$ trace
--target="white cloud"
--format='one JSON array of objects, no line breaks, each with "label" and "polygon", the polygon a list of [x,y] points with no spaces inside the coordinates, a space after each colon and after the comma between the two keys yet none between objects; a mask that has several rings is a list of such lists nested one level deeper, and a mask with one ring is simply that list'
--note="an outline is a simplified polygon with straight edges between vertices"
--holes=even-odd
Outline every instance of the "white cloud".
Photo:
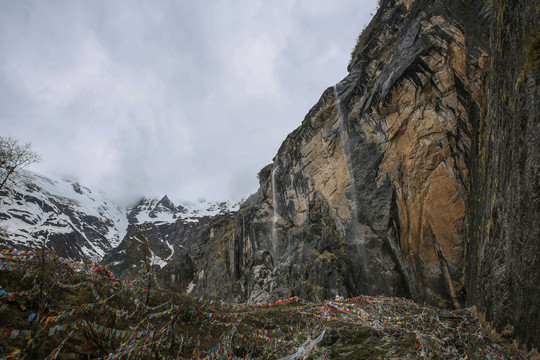
[{"label": "white cloud", "polygon": [[98,85],[95,80],[100,78],[106,73],[109,66],[109,61],[103,48],[96,41],[90,41],[85,44],[81,51],[78,61],[74,64],[66,64],[65,68],[46,71],[42,69],[34,67],[32,63],[25,63],[23,67],[19,68],[19,73],[13,75],[18,78],[23,79],[23,83],[29,96],[33,97],[36,101],[45,103],[49,108],[53,108],[71,103],[73,99],[79,96],[90,87]]},{"label": "white cloud", "polygon": [[80,160],[78,164],[82,168],[78,171],[83,174],[85,178],[90,178],[92,183],[96,180],[91,178],[97,174],[113,172],[118,165],[118,160],[119,152],[110,141],[103,133],[97,133],[90,129],[84,127],[79,130],[71,143],[71,149],[75,158]]},{"label": "white cloud", "polygon": [[125,203],[144,195],[160,196],[166,193],[173,198],[186,200],[237,198],[248,195],[257,188],[256,174],[260,168],[269,163],[287,134],[300,124],[305,114],[326,88],[345,76],[349,53],[377,1],[338,0],[334,2],[276,0],[199,2],[159,0],[145,2],[93,0],[52,1],[20,0],[0,3],[0,124],[4,135],[11,135],[33,143],[35,149],[43,154],[44,162],[36,170],[74,176],[86,185],[99,187],[118,201]]},{"label": "white cloud", "polygon": [[237,28],[233,28],[224,41],[220,49],[224,68],[224,75],[222,81],[225,92],[235,101],[246,101],[270,97],[278,101],[283,93],[276,71],[278,59],[281,57],[291,31],[290,18],[286,16],[276,18],[274,22],[264,18],[271,4],[270,2],[259,1],[251,3],[248,7],[241,7],[233,9],[239,12]]},{"label": "white cloud", "polygon": [[276,44],[267,34],[254,35],[247,33],[235,39],[235,46],[228,47],[224,54],[224,59],[227,65],[225,76],[223,82],[228,94],[236,101],[245,100],[251,98],[259,99],[266,96],[275,97],[279,97],[280,93],[280,87],[275,73],[276,59],[280,51],[280,44]]}]

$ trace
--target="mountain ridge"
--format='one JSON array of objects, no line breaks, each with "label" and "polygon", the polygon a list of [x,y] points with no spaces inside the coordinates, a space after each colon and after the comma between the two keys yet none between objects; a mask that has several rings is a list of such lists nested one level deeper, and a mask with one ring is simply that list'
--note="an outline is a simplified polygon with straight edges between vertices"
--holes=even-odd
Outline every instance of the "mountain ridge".
[{"label": "mountain ridge", "polygon": [[170,223],[181,221],[196,223],[202,218],[230,212],[239,206],[228,201],[214,202],[200,201],[196,203],[185,202],[176,207],[166,195],[159,199],[142,198],[134,207],[122,208],[109,201],[104,194],[81,184],[74,179],[49,177],[33,172],[25,171],[17,184],[0,193],[0,224],[6,233],[2,240],[2,245],[11,248],[34,249],[41,246],[43,241],[47,242],[46,246],[54,248],[58,254],[74,260],[100,262],[105,255],[120,245],[126,236],[130,225],[142,225],[146,223]]}]

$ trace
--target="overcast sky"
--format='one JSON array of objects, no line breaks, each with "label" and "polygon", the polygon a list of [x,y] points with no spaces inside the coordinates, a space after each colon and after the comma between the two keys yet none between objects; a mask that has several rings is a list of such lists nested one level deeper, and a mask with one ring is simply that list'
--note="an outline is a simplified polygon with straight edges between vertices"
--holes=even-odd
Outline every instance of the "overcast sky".
[{"label": "overcast sky", "polygon": [[0,134],[31,142],[44,161],[31,169],[44,174],[74,177],[84,184],[101,190],[122,206],[143,196],[160,197],[167,193],[172,200],[237,200],[257,191],[257,172],[272,160],[285,136],[298,126],[325,89],[341,80],[346,74],[346,67],[357,37],[376,8],[376,0],[236,1],[139,0],[123,1],[73,0],[51,1],[0,0]]}]

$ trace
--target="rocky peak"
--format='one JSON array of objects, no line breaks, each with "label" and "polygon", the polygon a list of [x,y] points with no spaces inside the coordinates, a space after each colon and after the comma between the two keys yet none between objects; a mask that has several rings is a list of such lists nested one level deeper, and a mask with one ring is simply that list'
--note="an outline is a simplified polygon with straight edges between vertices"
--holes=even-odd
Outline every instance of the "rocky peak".
[{"label": "rocky peak", "polygon": [[172,202],[168,197],[166,194],[156,205],[156,209],[157,208],[161,207],[167,209],[172,212],[173,212],[176,210],[175,206]]},{"label": "rocky peak", "polygon": [[148,214],[149,217],[155,219],[159,217],[163,217],[163,214],[168,214],[172,215],[172,218],[175,219],[176,217],[176,210],[177,210],[175,206],[169,198],[168,198],[166,194],[162,199],[156,202],[152,209]]}]

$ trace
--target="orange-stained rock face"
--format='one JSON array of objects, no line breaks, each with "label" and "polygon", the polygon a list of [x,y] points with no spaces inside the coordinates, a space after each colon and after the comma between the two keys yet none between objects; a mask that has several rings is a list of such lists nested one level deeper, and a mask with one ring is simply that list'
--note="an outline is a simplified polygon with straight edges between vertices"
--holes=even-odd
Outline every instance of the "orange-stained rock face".
[{"label": "orange-stained rock face", "polygon": [[[470,89],[471,97],[478,98],[479,78],[467,78],[467,51],[464,34],[458,29],[447,24],[444,31],[452,36],[451,41],[433,40],[445,51],[433,50],[420,57],[427,70],[416,74],[417,81],[406,81],[392,90],[391,99],[374,111],[382,115],[380,119],[387,141],[381,144],[385,156],[379,167],[379,182],[388,177],[396,191],[399,216],[402,226],[399,239],[405,263],[421,276],[428,286],[433,280],[438,281],[442,279],[454,305],[458,302],[454,281],[458,278],[463,266],[463,252],[465,236],[466,186],[468,182],[467,151],[470,147],[471,138],[462,134],[472,131],[466,105],[459,98],[457,86],[474,83],[477,87]],[[427,20],[422,21],[420,30],[444,25],[444,20],[439,15]],[[477,60],[473,59],[474,66],[484,66]],[[457,151],[456,146],[458,142],[464,151]],[[480,58],[485,54],[478,52]]]},{"label": "orange-stained rock face", "polygon": [[[485,50],[469,45],[479,43],[469,31],[435,6],[426,6],[420,13],[412,1],[386,1],[354,50],[348,76],[335,86],[326,90],[319,101],[308,113],[301,126],[287,137],[261,183],[261,189],[244,207],[250,216],[236,238],[249,241],[254,253],[268,250],[276,266],[268,275],[272,282],[298,295],[318,299],[337,295],[351,296],[361,293],[411,296],[418,300],[458,307],[463,300],[461,280],[465,234],[466,190],[469,182],[467,164],[472,134],[471,117],[476,115],[482,87],[478,75],[485,64]],[[240,279],[250,286],[250,276],[239,275]],[[262,290],[256,285],[251,285],[259,298]]]},{"label": "orange-stained rock face", "polygon": [[[469,180],[468,161],[471,144],[473,124],[477,120],[482,94],[480,75],[486,65],[485,39],[482,26],[470,21],[479,8],[467,2],[447,4],[425,1],[385,0],[371,23],[362,34],[353,52],[348,74],[342,81],[326,90],[299,127],[287,137],[270,165],[259,173],[261,188],[241,208],[237,221],[236,232],[229,246],[230,282],[241,290],[240,299],[254,301],[274,299],[278,294],[292,294],[313,300],[362,294],[404,296],[445,306],[459,307],[463,302],[462,272],[464,264],[466,193]],[[271,267],[255,260],[262,253],[270,260]],[[205,277],[211,282],[212,272],[205,272]]]}]

